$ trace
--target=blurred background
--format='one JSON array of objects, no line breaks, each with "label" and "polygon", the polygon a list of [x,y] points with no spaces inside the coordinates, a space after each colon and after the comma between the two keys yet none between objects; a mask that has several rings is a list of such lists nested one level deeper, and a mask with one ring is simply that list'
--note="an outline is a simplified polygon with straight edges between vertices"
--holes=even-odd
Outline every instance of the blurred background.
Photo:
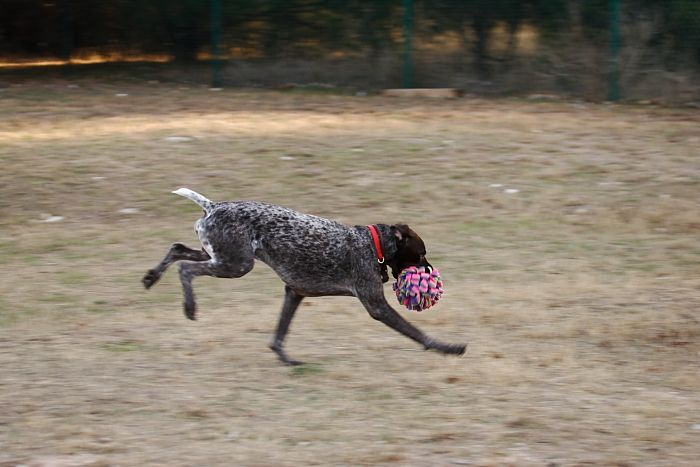
[{"label": "blurred background", "polygon": [[259,86],[314,85],[377,89],[391,87],[458,87],[469,93],[507,95],[538,92],[592,99],[664,100],[670,102],[697,101],[700,58],[700,2],[693,0],[378,0],[374,1],[298,0],[122,0],[95,2],[88,0],[2,0],[0,19],[0,56],[5,67],[10,62],[86,65],[107,62],[135,61],[162,65],[138,68],[152,79],[211,80],[213,85]]}]

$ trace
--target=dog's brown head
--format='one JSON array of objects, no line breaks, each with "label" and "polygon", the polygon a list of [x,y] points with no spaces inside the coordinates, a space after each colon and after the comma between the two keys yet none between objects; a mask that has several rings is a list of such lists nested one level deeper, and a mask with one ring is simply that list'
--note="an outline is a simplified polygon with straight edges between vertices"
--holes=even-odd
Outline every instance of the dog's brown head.
[{"label": "dog's brown head", "polygon": [[387,264],[391,267],[394,278],[397,278],[401,271],[407,267],[414,266],[423,266],[432,269],[432,267],[425,257],[426,253],[425,244],[418,234],[405,224],[397,224],[391,226],[391,233],[396,241],[397,251],[391,258],[387,258]]}]

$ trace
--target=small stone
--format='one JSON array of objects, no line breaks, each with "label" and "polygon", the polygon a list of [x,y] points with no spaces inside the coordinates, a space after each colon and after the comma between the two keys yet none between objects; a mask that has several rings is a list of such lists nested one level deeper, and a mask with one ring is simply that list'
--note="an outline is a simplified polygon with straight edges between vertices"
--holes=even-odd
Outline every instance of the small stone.
[{"label": "small stone", "polygon": [[139,212],[139,209],[137,208],[124,208],[122,209],[121,209],[117,212],[124,214],[135,214]]},{"label": "small stone", "polygon": [[94,176],[93,175],[92,180],[96,181],[100,181],[105,179],[105,177],[103,176]]},{"label": "small stone", "polygon": [[519,193],[520,190],[512,188],[509,188],[504,190],[504,193],[509,194],[515,194]]},{"label": "small stone", "polygon": [[700,431],[700,423],[696,423],[691,426],[691,429]]},{"label": "small stone", "polygon": [[193,140],[193,138],[192,137],[184,136],[170,136],[163,139],[168,142],[173,142],[177,143],[182,142],[188,142]]},{"label": "small stone", "polygon": [[44,218],[43,217],[43,222],[51,223],[58,222],[59,222],[65,219],[64,218],[63,216],[57,216],[49,215]]},{"label": "small stone", "polygon": [[497,183],[492,183],[494,184],[490,184],[489,187],[494,188],[499,188],[503,187],[503,184]]},{"label": "small stone", "polygon": [[114,95],[117,97],[126,97],[130,94],[124,93],[118,93]]},{"label": "small stone", "polygon": [[210,90],[208,91],[216,92],[224,90],[222,89],[224,88],[213,87],[208,89]]},{"label": "small stone", "polygon": [[287,161],[295,160],[296,159],[292,156],[282,156],[278,159],[282,160]]}]

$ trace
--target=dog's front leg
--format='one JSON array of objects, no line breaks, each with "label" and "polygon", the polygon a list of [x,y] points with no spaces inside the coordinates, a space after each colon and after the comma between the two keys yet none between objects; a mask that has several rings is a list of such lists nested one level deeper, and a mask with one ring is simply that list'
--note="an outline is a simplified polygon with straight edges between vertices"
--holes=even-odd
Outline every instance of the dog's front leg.
[{"label": "dog's front leg", "polygon": [[285,286],[285,296],[273,342],[270,344],[270,348],[276,353],[280,361],[288,365],[301,365],[303,362],[290,359],[283,349],[284,341],[291,322],[298,307],[304,297],[296,292],[288,286]]},{"label": "dog's front leg", "polygon": [[466,345],[462,344],[449,344],[443,343],[428,336],[407,321],[402,317],[389,305],[380,289],[371,293],[359,296],[358,297],[372,317],[404,335],[409,338],[423,345],[426,350],[431,349],[447,354],[463,355],[466,349]]}]

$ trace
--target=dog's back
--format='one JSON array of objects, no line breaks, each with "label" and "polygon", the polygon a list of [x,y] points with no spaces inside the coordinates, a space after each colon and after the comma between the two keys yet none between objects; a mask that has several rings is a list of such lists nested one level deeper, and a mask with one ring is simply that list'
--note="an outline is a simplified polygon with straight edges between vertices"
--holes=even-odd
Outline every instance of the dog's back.
[{"label": "dog's back", "polygon": [[[332,220],[298,212],[278,205],[252,201],[236,201],[232,202],[214,203],[208,212],[197,223],[198,235],[213,245],[214,255],[216,250],[239,251],[241,242],[250,247],[255,258],[267,264],[289,285],[295,286],[311,295],[352,295],[352,275],[353,265],[348,251],[357,251],[359,246],[367,242],[366,236],[362,236],[358,228],[345,225]],[[372,264],[370,257],[367,263]]]}]

